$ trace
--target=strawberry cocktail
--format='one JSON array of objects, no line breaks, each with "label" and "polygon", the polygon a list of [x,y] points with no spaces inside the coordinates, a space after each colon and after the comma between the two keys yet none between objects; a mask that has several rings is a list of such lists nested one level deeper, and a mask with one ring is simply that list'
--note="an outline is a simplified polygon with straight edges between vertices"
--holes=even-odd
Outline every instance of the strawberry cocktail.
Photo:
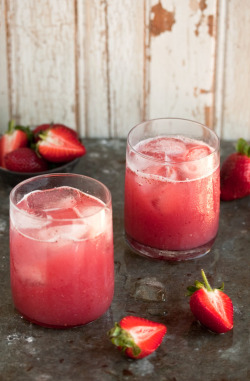
[{"label": "strawberry cocktail", "polygon": [[159,259],[178,260],[194,258],[203,255],[209,251],[215,239],[218,230],[220,197],[219,158],[219,141],[216,135],[208,128],[195,122],[179,119],[159,119],[142,123],[130,131],[128,138],[126,161],[125,196],[125,225],[126,239],[130,247],[139,254]]},{"label": "strawberry cocktail", "polygon": [[56,174],[47,176],[38,176],[21,183],[12,190],[10,197],[10,262],[12,295],[15,306],[20,313],[30,321],[47,327],[64,328],[85,324],[99,318],[109,307],[113,298],[114,286],[114,270],[112,216],[111,195],[107,188],[98,181],[81,175],[65,174]]}]

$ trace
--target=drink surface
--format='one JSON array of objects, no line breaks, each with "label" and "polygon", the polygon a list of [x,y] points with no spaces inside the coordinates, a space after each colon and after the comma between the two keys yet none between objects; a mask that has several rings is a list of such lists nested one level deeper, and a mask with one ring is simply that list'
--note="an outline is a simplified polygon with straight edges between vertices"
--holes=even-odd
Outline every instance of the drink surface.
[{"label": "drink surface", "polygon": [[202,142],[181,136],[169,137],[165,136],[145,140],[137,144],[133,150],[127,149],[125,189],[125,228],[127,236],[141,244],[161,250],[170,250],[175,251],[192,249],[205,244],[215,238],[218,229],[219,209],[219,163],[218,156],[214,155],[211,147]]},{"label": "drink surface", "polygon": [[72,326],[84,324],[95,319],[103,314],[107,309],[112,301],[114,284],[113,259],[112,215],[110,210],[98,199],[71,187],[61,187],[42,191],[33,191],[23,198],[11,212],[10,248],[11,260],[11,281],[13,298],[16,307],[26,318],[39,324],[55,327]]}]

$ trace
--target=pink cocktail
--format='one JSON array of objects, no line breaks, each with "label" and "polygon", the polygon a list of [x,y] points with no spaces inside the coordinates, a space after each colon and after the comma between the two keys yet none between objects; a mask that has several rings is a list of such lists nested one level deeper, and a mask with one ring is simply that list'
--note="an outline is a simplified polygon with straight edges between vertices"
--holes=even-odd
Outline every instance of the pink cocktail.
[{"label": "pink cocktail", "polygon": [[219,169],[219,142],[217,136],[206,127],[194,122],[178,119],[159,119],[140,124],[132,129],[128,137],[126,164],[125,193],[125,225],[126,239],[130,247],[139,254],[155,258],[174,260],[189,259],[203,255],[209,251],[215,239],[218,230],[220,198]]},{"label": "pink cocktail", "polygon": [[110,193],[104,185],[95,180],[84,176],[65,174],[59,174],[48,176],[38,176],[20,184],[12,190],[10,197],[10,262],[12,295],[15,306],[22,315],[32,322],[48,327],[63,328],[85,324],[99,318],[109,307],[113,298],[114,286],[114,275],[112,210]]}]

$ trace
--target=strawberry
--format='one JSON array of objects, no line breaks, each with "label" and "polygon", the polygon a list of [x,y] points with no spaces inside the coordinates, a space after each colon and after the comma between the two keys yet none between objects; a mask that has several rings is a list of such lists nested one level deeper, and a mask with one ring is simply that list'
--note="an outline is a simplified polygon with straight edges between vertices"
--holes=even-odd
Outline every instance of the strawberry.
[{"label": "strawberry", "polygon": [[225,333],[233,328],[233,305],[231,299],[223,292],[224,284],[218,289],[212,289],[208,282],[205,274],[202,269],[201,272],[204,282],[204,284],[197,281],[195,282],[195,286],[188,287],[188,295],[191,295],[190,300],[190,308],[195,317],[205,326],[212,331],[218,333]]},{"label": "strawberry", "polygon": [[49,123],[51,124],[46,124],[38,125],[33,131],[34,139],[36,143],[40,138],[39,137],[39,136],[41,133],[42,132],[49,129],[49,128],[53,128],[56,127],[61,126],[68,130],[69,131],[78,139],[78,135],[76,131],[71,128],[61,124],[57,124]]},{"label": "strawberry", "polygon": [[54,125],[53,128],[50,128],[39,134],[40,140],[38,141],[37,146],[38,151],[46,160],[57,163],[58,162],[67,162],[72,160],[85,154],[86,150],[84,146],[72,133],[67,127],[60,125]]},{"label": "strawberry", "polygon": [[13,120],[9,122],[7,132],[1,137],[0,142],[0,166],[6,168],[4,158],[6,154],[18,148],[27,146],[28,144],[28,127],[19,126],[15,126],[15,124]]},{"label": "strawberry", "polygon": [[28,172],[26,173],[39,172],[45,171],[48,169],[48,165],[46,161],[42,158],[38,157],[38,156],[35,151],[30,148],[26,147],[23,147],[19,148],[15,149],[17,150],[12,151],[5,155],[5,160],[6,168],[12,171],[21,172]]},{"label": "strawberry", "polygon": [[147,356],[156,350],[162,342],[163,338],[167,331],[167,327],[165,325],[155,322],[150,321],[139,317],[127,316],[122,319],[119,324],[115,322],[115,326],[108,332],[109,339],[110,337],[112,343],[125,353],[129,357],[136,359],[140,359]]},{"label": "strawberry", "polygon": [[228,201],[245,197],[245,196],[250,195],[250,145],[242,138],[238,140],[236,150],[237,148],[237,152],[231,154],[227,158],[223,163],[221,169],[221,200]]}]

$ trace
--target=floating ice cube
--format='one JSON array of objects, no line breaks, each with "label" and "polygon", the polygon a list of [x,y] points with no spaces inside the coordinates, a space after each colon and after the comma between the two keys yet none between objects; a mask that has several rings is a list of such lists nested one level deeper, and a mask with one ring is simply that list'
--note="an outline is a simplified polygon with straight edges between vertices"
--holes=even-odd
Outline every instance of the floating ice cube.
[{"label": "floating ice cube", "polygon": [[149,175],[153,175],[154,176],[153,178],[160,180],[164,179],[172,181],[176,181],[178,178],[178,174],[177,170],[174,166],[170,165],[166,165],[158,166],[154,165],[156,166],[151,166],[145,169],[143,172]]},{"label": "floating ice cube", "polygon": [[81,198],[82,193],[78,190],[74,188],[68,187],[64,187],[54,188],[52,189],[35,191],[30,193],[26,198],[27,204],[30,209],[47,211],[59,209],[68,209],[73,207]]},{"label": "floating ice cube", "polygon": [[198,145],[193,147],[188,150],[185,156],[185,160],[191,161],[193,160],[197,160],[203,158],[207,156],[211,153],[211,149],[206,145]]},{"label": "floating ice cube", "polygon": [[166,160],[171,160],[172,156],[183,155],[186,151],[186,146],[184,142],[178,138],[166,137],[158,137],[140,143],[138,147],[139,151],[143,153],[160,159]]},{"label": "floating ice cube", "polygon": [[88,226],[83,222],[79,220],[71,221],[63,221],[60,223],[57,221],[52,223],[45,228],[33,233],[35,235],[32,237],[38,240],[41,241],[56,243],[57,246],[64,246],[65,242],[72,241],[80,241],[90,237],[90,230]]},{"label": "floating ice cube", "polygon": [[48,224],[48,222],[46,218],[46,214],[41,211],[34,211],[30,214],[24,212],[23,210],[11,209],[10,212],[10,218],[16,229],[21,232],[26,233],[33,230],[39,230],[46,227]]},{"label": "floating ice cube", "polygon": [[184,163],[181,167],[182,171],[183,180],[190,180],[199,179],[205,177],[213,173],[214,168],[213,163],[213,158],[208,158],[201,161],[197,160],[198,161],[192,161]]}]

